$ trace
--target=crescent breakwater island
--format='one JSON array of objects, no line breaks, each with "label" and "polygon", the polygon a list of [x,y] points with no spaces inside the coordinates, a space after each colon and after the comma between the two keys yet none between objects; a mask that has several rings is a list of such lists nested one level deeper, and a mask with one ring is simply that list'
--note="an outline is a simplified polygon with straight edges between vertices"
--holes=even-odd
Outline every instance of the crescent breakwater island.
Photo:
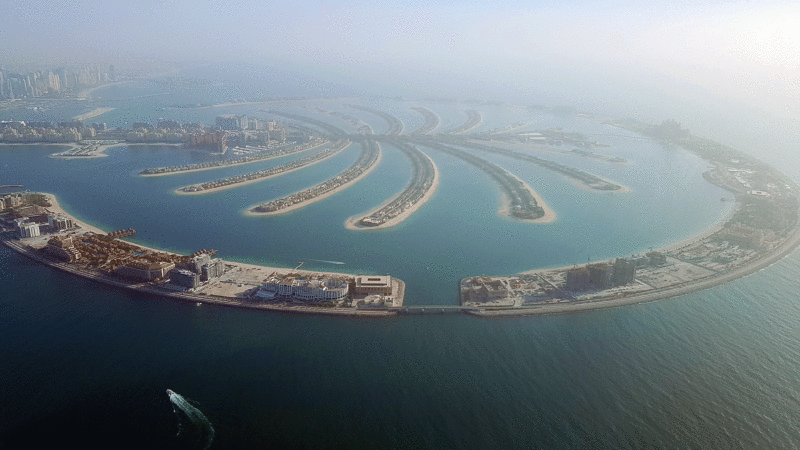
[{"label": "crescent breakwater island", "polygon": [[672,120],[653,126],[629,120],[611,119],[606,123],[651,137],[669,146],[680,146],[696,154],[712,165],[712,169],[702,174],[706,180],[734,194],[736,203],[729,217],[719,226],[697,237],[661,250],[578,266],[535,270],[512,276],[474,276],[460,281],[459,302],[468,313],[483,316],[533,315],[563,313],[629,305],[678,296],[705,289],[737,279],[769,266],[795,250],[800,242],[800,209],[798,205],[798,186],[790,179],[775,169],[748,155],[721,144],[692,135]]},{"label": "crescent breakwater island", "polygon": [[250,173],[202,183],[191,185],[176,189],[174,192],[183,195],[195,195],[206,194],[254,183],[262,181],[279,176],[319,163],[340,153],[350,145],[350,140],[346,139],[342,139],[334,142],[329,147],[311,155],[280,165],[267,169]]},{"label": "crescent breakwater island", "polygon": [[395,315],[403,305],[406,285],[403,281],[388,275],[371,275],[305,271],[300,269],[303,263],[292,269],[269,267],[217,259],[215,250],[200,250],[190,255],[182,255],[122,241],[137,232],[131,229],[107,233],[73,218],[60,207],[55,196],[51,194],[25,192],[12,195],[19,201],[14,211],[30,210],[31,216],[9,221],[7,213],[2,216],[3,224],[0,234],[4,245],[34,260],[60,270],[112,286],[179,300],[278,312],[321,314],[346,316],[383,317]]},{"label": "crescent breakwater island", "polygon": [[[693,136],[671,120],[656,126],[609,118],[603,122],[656,140],[668,147],[678,146],[698,155],[713,167],[703,175],[706,180],[734,194],[736,200],[730,216],[716,228],[672,247],[580,266],[534,270],[510,276],[474,276],[460,280],[458,305],[404,305],[404,284],[391,277],[322,274],[286,269],[269,269],[235,263],[222,262],[222,279],[212,251],[185,256],[169,254],[120,241],[128,231],[107,234],[79,223],[80,229],[71,228],[77,222],[60,210],[43,209],[40,195],[19,192],[14,199],[2,199],[11,209],[3,214],[6,246],[55,267],[115,285],[188,300],[276,310],[374,315],[457,312],[486,316],[552,314],[620,306],[682,295],[739,278],[769,265],[795,249],[800,241],[798,187],[791,179],[754,158],[712,141]],[[372,212],[352,217],[348,222],[373,217],[387,227],[401,221],[420,207],[435,190],[439,174],[435,163],[417,147],[445,152],[480,168],[499,184],[505,200],[500,213],[522,220],[545,222],[551,212],[530,187],[508,171],[474,154],[481,151],[529,162],[563,175],[596,192],[626,192],[628,188],[578,169],[497,145],[523,145],[528,142],[495,141],[479,133],[468,136],[425,135],[437,127],[426,115],[426,126],[409,136],[350,135],[335,126],[311,118],[278,111],[264,111],[325,130],[326,138],[336,143],[351,140],[363,146],[359,159],[350,169],[320,185],[252,208],[246,215],[282,214],[327,197],[357,182],[380,162],[380,140],[401,149],[412,163],[412,177],[405,189]],[[510,138],[541,141],[543,133],[533,132]],[[571,145],[592,149],[595,143],[578,140]],[[358,292],[365,297],[341,297],[347,283],[349,295]],[[35,236],[42,230],[53,236]],[[124,278],[139,275],[137,281]]]},{"label": "crescent breakwater island", "polygon": [[326,198],[349,187],[371,172],[381,160],[381,147],[374,139],[368,138],[359,141],[362,151],[357,161],[349,168],[337,176],[315,186],[289,195],[279,199],[274,200],[249,208],[245,214],[253,216],[282,214],[290,212]]}]

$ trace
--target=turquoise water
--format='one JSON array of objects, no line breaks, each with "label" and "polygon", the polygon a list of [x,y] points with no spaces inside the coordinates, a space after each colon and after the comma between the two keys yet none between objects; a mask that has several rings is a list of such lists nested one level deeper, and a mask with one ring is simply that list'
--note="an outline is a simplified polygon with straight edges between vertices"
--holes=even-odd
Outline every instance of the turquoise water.
[{"label": "turquoise water", "polygon": [[[0,442],[11,447],[78,440],[92,446],[185,448],[165,388],[194,400],[216,430],[212,448],[274,447],[581,448],[685,447],[786,448],[798,446],[800,327],[796,254],[758,273],[714,289],[649,304],[570,315],[483,320],[465,316],[433,316],[372,320],[270,314],[194,305],[129,293],[56,272],[0,247],[0,281],[6,288],[0,302],[0,381]],[[533,122],[531,129],[556,126],[593,135],[611,147],[603,152],[630,160],[625,166],[554,153],[536,154],[618,181],[632,189],[626,194],[593,193],[541,168],[495,155],[479,154],[518,175],[535,189],[559,217],[553,224],[529,225],[498,217],[499,192],[489,177],[459,159],[424,147],[441,171],[441,184],[433,199],[399,227],[368,233],[345,230],[344,220],[376,206],[405,186],[411,167],[400,151],[384,144],[381,165],[352,188],[296,212],[276,217],[244,217],[244,208],[318,183],[344,170],[357,159],[360,149],[355,145],[325,163],[264,182],[202,196],[180,196],[171,192],[179,186],[267,168],[297,157],[176,176],[145,178],[136,175],[142,168],[200,161],[207,156],[174,148],[133,146],[111,149],[107,158],[67,161],[48,159],[53,147],[0,147],[0,179],[56,194],[67,211],[103,229],[136,228],[135,242],[183,252],[215,247],[225,259],[292,267],[302,260],[312,269],[391,274],[407,281],[407,304],[455,304],[459,278],[477,274],[502,274],[631,254],[691,237],[721,221],[732,205],[719,199],[731,196],[701,179],[706,163],[680,149],[667,150],[622,131],[586,121],[494,107],[422,102],[442,117],[441,131],[463,124],[465,109],[480,109],[487,129],[524,119]],[[398,114],[409,133],[422,124],[411,102],[382,100],[363,103]],[[329,101],[319,107],[361,117],[381,133],[381,120]],[[347,123],[291,106],[290,110],[349,129]],[[223,111],[180,110],[187,115],[212,117]],[[154,103],[139,115],[172,113]],[[334,266],[310,259],[346,262]]]}]

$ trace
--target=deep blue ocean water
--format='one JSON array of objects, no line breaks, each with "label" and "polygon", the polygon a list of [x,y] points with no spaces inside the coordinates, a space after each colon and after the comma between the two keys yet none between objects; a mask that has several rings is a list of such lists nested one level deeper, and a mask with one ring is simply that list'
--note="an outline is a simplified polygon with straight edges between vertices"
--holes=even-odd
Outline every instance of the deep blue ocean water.
[{"label": "deep blue ocean water", "polygon": [[[287,447],[320,448],[787,448],[798,447],[800,316],[797,253],[753,275],[716,288],[677,298],[623,308],[558,316],[482,319],[463,316],[429,316],[374,320],[272,314],[183,303],[119,290],[45,268],[2,247],[0,251],[0,406],[0,446],[14,448],[80,443],[83,447],[203,448],[185,432],[178,436],[180,420],[164,390],[169,388],[194,402],[217,431],[211,448]],[[226,259],[291,267],[304,260],[311,269],[391,274],[407,281],[407,304],[455,304],[459,278],[477,274],[506,274],[640,252],[694,236],[723,219],[731,205],[719,199],[731,196],[701,179],[706,163],[681,149],[670,149],[604,125],[507,107],[366,99],[363,103],[398,115],[409,133],[422,125],[421,115],[408,108],[421,104],[441,115],[443,132],[466,121],[465,109],[480,109],[484,116],[480,131],[525,119],[532,129],[558,126],[592,135],[610,147],[604,153],[629,159],[629,165],[614,165],[569,155],[546,152],[536,154],[618,181],[633,190],[626,194],[591,193],[549,171],[504,157],[481,154],[526,180],[559,215],[552,225],[526,225],[498,217],[499,191],[486,175],[455,157],[424,148],[441,170],[441,184],[434,198],[401,226],[373,233],[347,231],[342,224],[348,217],[369,210],[403,188],[411,172],[402,152],[386,144],[381,165],[352,188],[294,213],[268,218],[243,217],[244,208],[321,182],[347,168],[359,157],[357,144],[323,164],[267,181],[204,196],[177,196],[175,187],[279,165],[293,157],[213,171],[154,178],[136,176],[142,168],[200,161],[209,156],[169,147],[130,146],[111,149],[107,158],[79,161],[47,159],[54,147],[0,147],[0,180],[55,194],[72,214],[104,229],[137,228],[136,242],[182,252],[214,247]],[[120,108],[94,120],[120,126],[133,117],[210,121],[224,111],[258,116],[262,105],[204,109],[171,108],[157,96],[134,99],[164,86],[117,88],[104,94]],[[345,107],[348,101],[329,100],[303,103],[360,117],[381,134],[386,127],[378,117]],[[291,102],[276,106],[351,130],[350,124]],[[346,262],[334,267],[311,259]],[[784,168],[795,179],[800,169]]]}]

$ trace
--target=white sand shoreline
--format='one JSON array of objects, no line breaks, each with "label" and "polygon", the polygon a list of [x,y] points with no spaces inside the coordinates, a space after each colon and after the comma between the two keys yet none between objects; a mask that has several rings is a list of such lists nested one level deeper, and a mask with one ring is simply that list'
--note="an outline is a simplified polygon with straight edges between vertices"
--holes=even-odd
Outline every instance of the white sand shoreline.
[{"label": "white sand shoreline", "polygon": [[[325,199],[352,186],[354,184],[362,179],[374,170],[378,166],[382,159],[382,152],[380,149],[379,152],[378,157],[374,164],[357,177],[338,187],[319,196],[316,196],[310,199],[299,202],[278,211],[262,212],[254,212],[253,209],[261,204],[261,203],[249,206],[242,214],[246,216],[270,216],[288,213],[295,210],[302,208],[311,204]],[[296,194],[296,192],[290,195]]]},{"label": "white sand shoreline", "polygon": [[353,216],[349,218],[345,221],[345,228],[351,230],[357,231],[364,230],[374,230],[392,227],[404,221],[419,209],[432,198],[438,188],[440,178],[438,168],[431,158],[426,155],[433,166],[434,170],[434,179],[431,187],[421,199],[410,208],[397,216],[386,222],[377,226],[366,226],[358,224],[361,218],[369,216],[378,211],[393,201],[396,197],[402,193],[393,196],[382,204],[366,213]]},{"label": "white sand shoreline", "polygon": [[267,161],[287,156],[295,155],[303,153],[307,151],[315,149],[331,142],[324,142],[306,149],[286,154],[273,156],[261,159],[217,166],[206,167],[194,169],[177,171],[159,173],[149,174],[144,174],[140,173],[139,176],[146,177],[157,177],[174,175],[178,175],[197,172],[219,169]]},{"label": "white sand shoreline", "polygon": [[353,142],[349,142],[348,144],[338,151],[331,154],[319,160],[285,171],[264,177],[246,181],[213,188],[200,191],[190,192],[182,191],[186,186],[174,190],[173,193],[180,195],[203,195],[252,184],[274,178],[299,170],[310,167],[327,160],[339,154],[350,146]]}]

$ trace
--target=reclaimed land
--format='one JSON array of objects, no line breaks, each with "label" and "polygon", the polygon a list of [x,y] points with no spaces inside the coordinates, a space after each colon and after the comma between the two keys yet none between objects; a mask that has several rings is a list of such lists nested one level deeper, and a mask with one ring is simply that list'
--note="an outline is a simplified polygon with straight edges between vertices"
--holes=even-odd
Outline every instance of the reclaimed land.
[{"label": "reclaimed land", "polygon": [[388,228],[396,225],[407,219],[431,198],[438,188],[439,180],[439,172],[437,167],[430,157],[413,146],[394,140],[386,140],[404,152],[411,162],[413,172],[411,180],[405,189],[376,208],[364,214],[353,216],[345,222],[345,228],[352,230],[364,230]]},{"label": "reclaimed land", "polygon": [[93,110],[83,114],[75,116],[71,119],[74,121],[85,121],[99,116],[115,110],[117,108],[109,107],[100,107]]},{"label": "reclaimed land", "polygon": [[[131,281],[72,263],[63,262],[48,257],[22,241],[4,238],[2,242],[5,246],[27,257],[56,269],[112,286],[158,296],[202,304],[210,304],[274,312],[367,317],[391,317],[398,313],[397,307],[378,309],[347,307],[331,307],[288,304],[271,304],[255,303],[240,295],[210,295],[171,290],[152,282]],[[295,269],[269,267],[229,261],[225,261],[226,266],[230,266],[232,271],[250,274],[255,272],[258,277],[275,273],[289,273],[308,276],[353,277],[353,275],[340,273],[303,271]],[[69,217],[80,229],[100,235],[107,234],[101,230],[76,219],[64,211],[53,194],[46,194],[51,205],[46,210]],[[405,282],[393,277],[395,291],[398,305],[402,306],[405,292]],[[127,243],[143,253],[152,252],[170,254],[150,247]]]},{"label": "reclaimed land", "polygon": [[433,112],[423,107],[414,107],[410,108],[422,114],[425,120],[424,124],[419,129],[412,133],[414,135],[425,135],[430,133],[438,127],[440,123],[440,118]]},{"label": "reclaimed land", "polygon": [[541,199],[531,187],[509,172],[495,164],[464,151],[429,140],[419,142],[424,146],[450,154],[475,166],[487,173],[501,186],[504,199],[497,214],[530,223],[550,223],[556,220],[556,214]]},{"label": "reclaimed land", "polygon": [[183,187],[175,190],[174,193],[182,195],[197,195],[206,194],[263,181],[314,165],[332,157],[336,155],[345,149],[350,145],[350,141],[345,138],[334,143],[329,147],[311,155],[297,160],[267,169],[246,174]]},{"label": "reclaimed land", "polygon": [[309,142],[287,148],[279,148],[241,157],[231,159],[214,161],[203,163],[155,168],[150,168],[142,170],[139,175],[146,177],[151,177],[172,175],[211,170],[265,161],[306,151],[314,149],[331,142],[325,139],[315,139]]},{"label": "reclaimed land", "polygon": [[337,176],[315,186],[275,200],[248,208],[244,215],[257,216],[283,214],[303,207],[331,196],[349,187],[370,173],[380,161],[382,156],[380,145],[373,139],[367,139],[361,142],[362,150],[358,160],[349,168]]},{"label": "reclaimed land", "polygon": [[564,175],[580,183],[578,185],[595,191],[621,193],[630,192],[630,189],[620,184],[588,173],[578,169],[528,154],[521,153],[506,149],[484,145],[461,139],[463,140],[448,140],[451,144],[486,152],[498,154],[508,157],[533,163]]},{"label": "reclaimed land", "polygon": [[293,114],[275,110],[262,110],[259,112],[264,112],[273,115],[275,115],[316,126],[330,134],[336,136],[346,136],[347,134],[344,130],[327,123],[305,116]]},{"label": "reclaimed land", "polygon": [[453,130],[448,133],[454,135],[464,133],[471,130],[475,128],[482,123],[483,118],[480,112],[475,110],[467,110],[468,119],[465,123]]},{"label": "reclaimed land", "polygon": [[397,117],[386,112],[363,106],[350,104],[349,107],[355,109],[371,113],[384,119],[390,127],[385,134],[392,136],[400,135],[404,129],[404,124]]},{"label": "reclaimed land", "polygon": [[[592,281],[588,287],[567,288],[567,271],[579,269],[568,267],[530,271],[511,277],[473,277],[462,280],[459,296],[464,311],[479,316],[539,315],[565,313],[624,306],[674,297],[706,289],[749,275],[773,264],[794,251],[800,244],[800,208],[797,185],[782,173],[753,157],[713,141],[691,135],[673,122],[665,122],[658,126],[615,120],[612,124],[662,140],[666,146],[678,145],[700,156],[713,166],[703,174],[706,180],[734,194],[737,203],[728,217],[721,225],[711,228],[699,236],[648,254],[651,258],[655,254],[664,255],[656,265],[652,261],[633,273],[633,280],[604,288],[595,287]],[[483,297],[479,285],[508,286],[508,294]],[[474,299],[472,292],[478,293]]]}]

